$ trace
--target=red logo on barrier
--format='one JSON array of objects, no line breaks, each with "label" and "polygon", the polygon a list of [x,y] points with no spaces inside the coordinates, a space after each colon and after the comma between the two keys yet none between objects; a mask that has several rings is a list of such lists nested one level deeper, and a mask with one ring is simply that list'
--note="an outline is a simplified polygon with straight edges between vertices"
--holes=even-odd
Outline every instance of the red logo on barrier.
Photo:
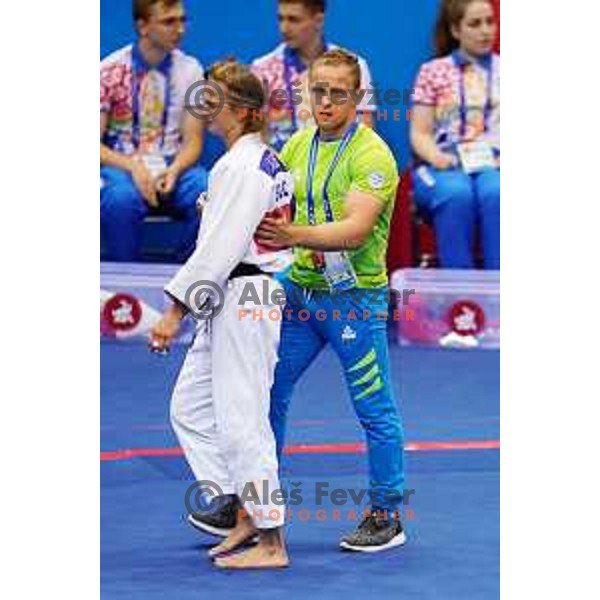
[{"label": "red logo on barrier", "polygon": [[479,305],[472,301],[464,300],[455,303],[450,309],[448,316],[448,322],[453,331],[460,335],[466,336],[469,335],[476,335],[482,332],[485,326],[485,314],[483,310]]},{"label": "red logo on barrier", "polygon": [[142,309],[139,300],[130,294],[118,293],[113,296],[105,303],[102,314],[103,320],[108,329],[117,332],[131,331],[140,323],[142,316]]}]

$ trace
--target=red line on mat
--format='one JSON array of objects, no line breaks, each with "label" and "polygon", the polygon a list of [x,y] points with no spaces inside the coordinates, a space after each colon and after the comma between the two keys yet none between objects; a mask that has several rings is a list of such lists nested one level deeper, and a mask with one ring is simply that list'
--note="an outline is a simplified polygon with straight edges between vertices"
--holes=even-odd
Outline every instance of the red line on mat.
[{"label": "red line on mat", "polygon": [[[405,445],[405,450],[410,452],[417,451],[443,451],[500,449],[500,440],[475,440],[473,441],[426,442],[410,442]],[[128,449],[113,451],[105,451],[100,453],[100,461],[120,461],[143,457],[174,457],[183,455],[182,449],[177,447],[170,448],[146,448]],[[299,445],[287,447],[283,454],[293,455],[298,454],[362,454],[366,452],[365,443],[347,443],[345,444]]]}]

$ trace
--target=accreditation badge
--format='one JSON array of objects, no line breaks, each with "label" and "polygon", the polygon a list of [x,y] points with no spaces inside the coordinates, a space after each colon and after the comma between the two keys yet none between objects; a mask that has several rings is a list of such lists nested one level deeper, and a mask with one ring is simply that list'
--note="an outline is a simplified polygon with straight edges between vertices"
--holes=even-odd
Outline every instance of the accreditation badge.
[{"label": "accreditation badge", "polygon": [[324,271],[324,275],[331,291],[344,291],[352,289],[357,286],[357,277],[349,257],[346,252],[324,252],[324,258],[325,266]]},{"label": "accreditation badge", "polygon": [[483,140],[459,143],[457,149],[463,170],[468,174],[476,173],[485,169],[497,167],[496,166],[493,150],[489,143]]},{"label": "accreditation badge", "polygon": [[158,153],[145,153],[140,155],[142,161],[154,179],[158,178],[167,168],[167,164],[165,159],[163,155]]}]

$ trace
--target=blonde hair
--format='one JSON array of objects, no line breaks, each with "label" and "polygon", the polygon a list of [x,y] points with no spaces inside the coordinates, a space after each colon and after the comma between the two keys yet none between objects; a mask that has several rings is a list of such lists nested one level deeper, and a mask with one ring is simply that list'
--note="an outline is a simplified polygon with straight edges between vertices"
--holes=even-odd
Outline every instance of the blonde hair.
[{"label": "blonde hair", "polygon": [[264,119],[263,110],[265,102],[265,93],[261,82],[252,72],[248,66],[238,62],[233,58],[228,58],[223,61],[216,63],[208,70],[207,77],[216,82],[227,86],[226,103],[240,109],[239,113],[243,115],[244,133],[262,132],[264,125]]},{"label": "blonde hair", "polygon": [[361,84],[361,71],[358,59],[355,55],[341,48],[340,49],[328,50],[320,56],[311,64],[310,71],[310,76],[312,77],[315,68],[322,65],[329,66],[335,66],[344,65],[348,67],[351,71],[354,82],[355,89],[359,89]]}]

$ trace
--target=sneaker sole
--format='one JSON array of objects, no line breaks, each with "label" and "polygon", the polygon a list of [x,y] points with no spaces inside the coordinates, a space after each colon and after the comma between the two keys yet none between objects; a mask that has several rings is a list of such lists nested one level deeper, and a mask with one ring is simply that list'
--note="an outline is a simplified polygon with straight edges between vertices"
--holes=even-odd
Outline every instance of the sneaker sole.
[{"label": "sneaker sole", "polygon": [[407,540],[405,533],[401,532],[385,544],[377,546],[356,546],[344,541],[340,542],[340,547],[345,550],[360,552],[373,553],[382,551],[404,545]]},{"label": "sneaker sole", "polygon": [[209,525],[200,521],[195,520],[192,516],[188,514],[186,518],[187,522],[195,529],[204,533],[207,533],[217,537],[221,537],[226,538],[231,532],[233,528],[220,528]]}]

